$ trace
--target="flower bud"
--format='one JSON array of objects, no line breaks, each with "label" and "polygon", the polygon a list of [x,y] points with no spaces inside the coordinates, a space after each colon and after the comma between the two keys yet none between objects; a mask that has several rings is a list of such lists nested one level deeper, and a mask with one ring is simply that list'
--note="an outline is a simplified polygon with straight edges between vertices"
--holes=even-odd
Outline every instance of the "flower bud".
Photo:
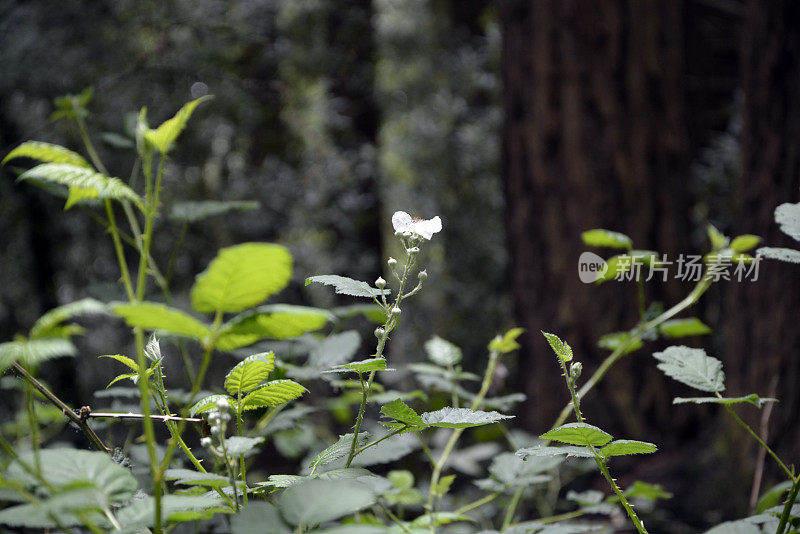
[{"label": "flower bud", "polygon": [[573,382],[577,380],[581,374],[582,370],[582,366],[581,362],[576,361],[571,364],[570,369],[570,378]]},{"label": "flower bud", "polygon": [[426,270],[423,270],[418,273],[418,277],[419,281],[423,281],[427,279],[428,276]]},{"label": "flower bud", "polygon": [[216,401],[216,405],[217,409],[221,411],[230,409],[230,404],[228,400],[229,399],[222,397],[224,398],[221,398]]},{"label": "flower bud", "polygon": [[376,338],[382,338],[385,334],[385,329],[381,327],[377,327],[374,331],[374,334]]},{"label": "flower bud", "polygon": [[378,277],[375,281],[375,286],[380,289],[382,289],[386,286],[387,282],[381,277]]},{"label": "flower bud", "polygon": [[397,260],[395,258],[391,257],[388,258],[387,262],[389,266],[389,267],[393,267],[397,264]]},{"label": "flower bud", "polygon": [[401,313],[401,309],[398,307],[393,307],[390,311],[390,315],[397,316],[399,316]]},{"label": "flower bud", "polygon": [[420,249],[418,249],[420,248],[415,246],[408,249],[408,253],[412,255],[413,256],[418,254]]},{"label": "flower bud", "polygon": [[203,437],[200,442],[202,447],[210,447],[212,444],[212,439],[209,437]]},{"label": "flower bud", "polygon": [[212,435],[216,435],[220,433],[221,431],[221,427],[217,425],[213,425],[212,427],[211,425],[210,431]]}]

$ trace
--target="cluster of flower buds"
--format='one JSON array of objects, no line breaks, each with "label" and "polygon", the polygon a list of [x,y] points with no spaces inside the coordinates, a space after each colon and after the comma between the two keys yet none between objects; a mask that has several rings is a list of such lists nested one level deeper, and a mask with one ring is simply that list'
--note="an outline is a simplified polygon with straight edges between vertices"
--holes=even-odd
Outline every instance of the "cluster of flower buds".
[{"label": "cluster of flower buds", "polygon": [[221,398],[216,401],[215,409],[209,413],[208,420],[210,427],[210,436],[203,437],[200,444],[209,449],[213,445],[214,441],[221,442],[225,437],[228,423],[231,419],[230,408],[230,403],[227,398]]}]

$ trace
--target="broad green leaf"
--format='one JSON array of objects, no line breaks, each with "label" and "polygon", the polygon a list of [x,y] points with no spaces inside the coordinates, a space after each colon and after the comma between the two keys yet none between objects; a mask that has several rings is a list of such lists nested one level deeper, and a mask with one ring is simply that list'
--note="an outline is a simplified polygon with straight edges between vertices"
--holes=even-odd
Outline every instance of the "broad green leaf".
[{"label": "broad green leaf", "polygon": [[467,516],[453,512],[437,512],[435,515],[427,514],[418,517],[410,523],[412,528],[420,528],[429,527],[432,523],[436,526],[447,524],[460,521],[469,521],[474,522],[475,520]]},{"label": "broad green leaf", "polygon": [[637,480],[628,488],[623,492],[626,498],[634,498],[645,499],[651,501],[655,501],[659,499],[670,499],[673,495],[670,493],[665,491],[661,485],[647,483]]},{"label": "broad green leaf", "polygon": [[408,406],[400,399],[397,399],[383,406],[380,411],[383,415],[405,424],[411,427],[420,428],[424,428],[427,426],[419,415],[413,409]]},{"label": "broad green leaf", "polygon": [[47,312],[38,319],[30,331],[30,339],[50,337],[61,337],[53,335],[54,331],[62,322],[80,315],[101,314],[108,314],[110,310],[106,304],[91,298],[86,298],[61,306],[57,307]]},{"label": "broad green leaf", "polygon": [[632,249],[632,242],[631,238],[624,234],[617,232],[601,229],[594,229],[583,232],[581,236],[584,243],[588,246],[602,247],[624,249]]},{"label": "broad green leaf", "polygon": [[[216,495],[165,495],[161,500],[162,516],[167,524],[171,524],[207,518],[216,511],[226,511],[230,509]],[[134,501],[129,505],[114,513],[126,532],[136,533],[138,529],[151,528],[154,522],[155,500],[149,496],[143,499]]]},{"label": "broad green leaf", "polygon": [[347,516],[374,504],[376,500],[376,495],[368,486],[354,480],[337,480],[311,479],[292,485],[283,492],[278,501],[278,507],[284,519],[292,525],[304,525],[308,527]]},{"label": "broad green leaf", "polygon": [[673,404],[682,404],[687,403],[700,404],[713,403],[726,405],[730,405],[744,403],[749,403],[760,408],[766,403],[771,402],[778,402],[778,399],[772,398],[762,398],[755,394],[749,394],[751,395],[740,397],[706,397],[684,398],[678,397],[673,399]]},{"label": "broad green leaf", "polygon": [[114,359],[122,363],[128,367],[132,370],[137,373],[139,372],[139,366],[134,360],[129,357],[122,355],[116,354],[114,355],[102,355],[98,357],[103,358],[109,358]]},{"label": "broad green leaf", "polygon": [[20,145],[7,154],[2,161],[3,165],[12,159],[24,157],[36,160],[45,163],[62,163],[91,169],[91,165],[79,154],[65,148],[61,146],[44,142],[33,141],[29,141]]},{"label": "broad green leaf", "polygon": [[[392,464],[414,451],[418,449],[420,445],[418,440],[407,434],[400,434],[387,439],[373,446],[358,454],[355,458],[352,465],[364,467],[385,464]],[[372,437],[377,440],[384,435],[376,435]]]},{"label": "broad green leaf", "polygon": [[520,348],[519,344],[516,340],[525,330],[524,328],[516,327],[509,330],[502,336],[497,336],[488,344],[488,351],[497,352],[501,354],[512,352]]},{"label": "broad green leaf", "polygon": [[445,367],[453,366],[460,362],[462,358],[462,352],[460,348],[452,343],[438,336],[434,336],[426,342],[424,346],[428,357],[433,363]]},{"label": "broad green leaf", "polygon": [[538,458],[537,460],[525,460],[515,453],[506,452],[495,456],[490,464],[489,473],[499,481],[508,486],[526,486],[537,483],[545,482],[553,478],[541,474],[556,468],[563,462],[563,458],[556,456]]},{"label": "broad green leaf", "polygon": [[446,407],[433,412],[427,412],[420,415],[425,425],[446,428],[465,428],[478,426],[495,423],[502,420],[513,418],[515,416],[504,415],[494,411],[489,412],[472,410],[465,408],[458,408]]},{"label": "broad green leaf", "polygon": [[252,437],[232,436],[225,439],[226,449],[227,453],[232,456],[237,456],[245,454],[262,443],[263,443],[264,439],[263,437]]},{"label": "broad green leaf", "polygon": [[707,227],[707,232],[711,245],[714,250],[719,250],[723,249],[727,247],[729,242],[729,238],[722,234],[717,228],[710,224]]},{"label": "broad green leaf", "polygon": [[672,346],[661,352],[657,352],[652,355],[661,362],[656,366],[663,372],[674,379],[701,391],[716,392],[724,391],[724,373],[722,369],[722,362],[715,358],[708,356],[704,350],[691,348],[684,346]]},{"label": "broad green leaf", "polygon": [[792,481],[787,480],[772,487],[763,494],[759,499],[756,509],[756,513],[762,513],[768,509],[781,504],[786,499],[785,494],[792,488]]},{"label": "broad green leaf", "polygon": [[793,263],[800,263],[800,251],[788,248],[772,247],[762,247],[757,250],[757,255],[770,259]]},{"label": "broad green leaf", "polygon": [[614,256],[605,261],[607,266],[605,271],[599,274],[595,281],[596,284],[600,284],[616,278],[633,269],[635,265],[639,265],[643,267],[655,265],[658,260],[658,252],[647,250],[632,250],[628,253]]},{"label": "broad green leaf", "polygon": [[203,473],[189,469],[167,469],[164,473],[164,480],[176,480],[176,484],[185,485],[196,485],[215,488],[227,487],[230,483],[228,477],[211,473]]},{"label": "broad green leaf", "polygon": [[[334,286],[336,294],[341,294],[360,297],[379,297],[381,294],[381,290],[376,288],[371,287],[368,283],[337,275],[319,275],[306,278],[305,285],[307,286],[313,283],[320,283],[325,285]],[[383,294],[386,295],[390,294],[390,289],[383,289]]]},{"label": "broad green leaf", "polygon": [[601,455],[606,457],[639,454],[648,454],[656,452],[657,448],[655,444],[632,440],[615,440],[602,447],[599,451]]},{"label": "broad green leaf", "polygon": [[796,240],[800,242],[800,203],[793,204],[789,203],[785,203],[780,205],[776,208],[774,213],[775,221],[779,224],[782,231]]},{"label": "broad green leaf", "polygon": [[263,339],[284,339],[297,337],[304,333],[320,329],[325,326],[331,318],[331,314],[327,310],[310,307],[280,304],[265,305],[243,313],[233,318],[222,326],[216,346],[219,350],[230,350],[251,345]]},{"label": "broad green leaf", "polygon": [[95,493],[90,489],[77,488],[73,489],[67,489],[53,497],[40,500],[36,505],[30,504],[24,504],[8,507],[0,511],[0,525],[6,525],[10,527],[24,527],[41,531],[48,531],[58,526],[53,517],[57,517],[61,526],[68,527],[78,526],[82,524],[81,520],[77,517],[76,512],[80,511],[87,516],[99,522],[101,516],[97,515],[98,506],[96,504]]},{"label": "broad green leaf", "polygon": [[171,220],[188,223],[193,223],[211,217],[223,214],[232,211],[247,211],[261,208],[259,201],[221,201],[209,200],[207,201],[192,201],[178,202],[173,205],[169,217]]},{"label": "broad green leaf", "polygon": [[544,336],[557,356],[564,362],[570,362],[573,358],[573,353],[571,347],[557,336],[553,334],[542,332]]},{"label": "broad green leaf", "polygon": [[193,112],[198,105],[204,101],[213,98],[210,96],[204,96],[187,103],[177,112],[175,116],[161,124],[156,130],[148,130],[144,132],[145,139],[158,149],[163,154],[168,153],[171,149],[174,142],[185,127]]},{"label": "broad green leaf", "polygon": [[761,238],[758,236],[750,234],[746,234],[735,237],[728,247],[736,252],[746,252],[756,247],[761,242]]},{"label": "broad green leaf", "polygon": [[36,366],[48,360],[63,356],[75,356],[77,350],[71,341],[61,338],[45,338],[43,339],[34,339],[23,341],[16,341],[0,343],[0,371],[10,367],[14,362],[18,362],[25,366]]},{"label": "broad green leaf", "polygon": [[254,389],[262,382],[267,379],[269,375],[274,368],[275,356],[273,352],[266,352],[253,355],[248,357],[234,367],[228,374],[225,379],[224,386],[230,395],[235,397],[242,393],[248,392]]},{"label": "broad green leaf", "polygon": [[401,489],[410,489],[414,487],[414,474],[407,470],[393,470],[388,473],[387,477],[394,487]]},{"label": "broad green leaf", "polygon": [[742,520],[730,521],[722,523],[706,531],[705,534],[761,534],[761,529],[756,525],[746,519]]},{"label": "broad green leaf", "polygon": [[[337,442],[320,452],[310,463],[309,468],[313,470],[317,467],[327,464],[348,455],[353,442],[354,434],[350,433],[339,436]],[[361,447],[367,443],[369,436],[367,432],[360,432],[358,438],[357,447]]]},{"label": "broad green leaf", "polygon": [[353,317],[360,314],[372,322],[383,325],[386,321],[386,313],[381,306],[373,303],[365,303],[363,304],[355,304],[337,307],[331,310],[331,311],[335,317],[344,319]]},{"label": "broad green leaf", "polygon": [[611,441],[612,436],[595,426],[585,423],[568,423],[552,430],[540,436],[541,439],[551,441],[558,441],[572,445],[583,446],[602,446]]},{"label": "broad green leaf", "polygon": [[208,396],[196,402],[190,409],[190,415],[194,416],[199,413],[203,413],[211,410],[215,408],[218,400],[222,399],[231,400],[227,395],[221,395],[217,394]]},{"label": "broad green leaf", "polygon": [[126,304],[113,304],[112,308],[115,313],[124,319],[130,327],[139,327],[150,330],[162,330],[176,335],[188,337],[204,343],[211,335],[210,328],[197,319],[182,311],[159,303],[147,302]]},{"label": "broad green leaf", "polygon": [[244,411],[256,409],[264,407],[273,407],[278,405],[295,399],[301,396],[307,391],[305,387],[291,380],[286,379],[271,381],[248,394],[241,402],[241,410]]},{"label": "broad green leaf", "polygon": [[434,491],[434,495],[440,498],[443,497],[447,494],[455,479],[455,475],[449,475],[441,478],[437,484]]},{"label": "broad green leaf", "polygon": [[627,354],[637,350],[643,346],[642,340],[638,338],[633,338],[629,332],[616,332],[602,335],[598,342],[598,346],[611,351],[615,351],[625,346],[622,353]]},{"label": "broad green leaf", "polygon": [[382,358],[372,358],[340,365],[337,366],[326,372],[346,372],[351,371],[360,374],[369,373],[375,371],[380,371],[389,370],[386,366],[386,359],[381,357]]},{"label": "broad green leaf", "polygon": [[191,291],[192,304],[196,311],[207,313],[222,312],[235,313],[259,304],[271,295],[285,288],[291,277],[292,257],[284,246],[262,243],[245,243],[220,250],[205,271],[199,274]]},{"label": "broad green leaf", "polygon": [[[94,198],[120,200],[129,200],[141,208],[142,204],[141,198],[130,188],[117,178],[108,177],[89,168],[68,164],[46,163],[37,166],[20,175],[19,180],[34,179],[66,186],[72,189],[85,190],[83,194],[71,193],[74,199]],[[68,202],[64,209],[69,209],[74,202]]]},{"label": "broad green leaf", "polygon": [[595,456],[588,447],[570,446],[562,446],[558,447],[548,446],[536,446],[519,449],[514,454],[524,459],[531,457],[543,457],[564,455],[568,457],[579,457],[590,458]]},{"label": "broad green leaf", "polygon": [[663,322],[659,327],[659,331],[665,338],[676,338],[699,335],[705,335],[712,332],[711,328],[695,317],[681,319],[674,319]]},{"label": "broad green leaf", "polygon": [[258,502],[251,499],[250,503],[246,506],[237,514],[231,518],[231,534],[291,534],[292,530],[283,522],[277,509],[274,505],[268,502]]}]

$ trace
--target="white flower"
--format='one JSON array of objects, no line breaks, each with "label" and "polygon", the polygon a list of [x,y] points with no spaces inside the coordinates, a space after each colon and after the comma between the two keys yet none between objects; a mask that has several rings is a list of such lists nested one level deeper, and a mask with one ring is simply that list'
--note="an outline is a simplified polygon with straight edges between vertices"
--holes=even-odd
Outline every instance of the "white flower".
[{"label": "white flower", "polygon": [[439,216],[426,220],[419,218],[413,218],[407,213],[403,211],[396,211],[392,217],[392,223],[395,231],[407,236],[418,236],[430,241],[433,234],[442,230],[442,223]]}]

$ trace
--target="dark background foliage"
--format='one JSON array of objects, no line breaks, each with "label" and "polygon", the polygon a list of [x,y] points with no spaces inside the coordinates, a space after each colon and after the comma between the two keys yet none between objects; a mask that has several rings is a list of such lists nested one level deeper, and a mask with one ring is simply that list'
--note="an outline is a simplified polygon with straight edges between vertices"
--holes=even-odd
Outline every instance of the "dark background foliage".
[{"label": "dark background foliage", "polygon": [[[193,96],[214,95],[195,115],[166,171],[165,213],[176,200],[259,200],[261,209],[207,220],[184,228],[165,217],[159,221],[154,256],[165,265],[177,240],[185,242],[175,261],[174,292],[179,306],[187,303],[187,289],[218,248],[244,241],[275,241],[289,246],[295,258],[295,282],[282,300],[321,306],[342,303],[326,291],[302,287],[306,275],[336,273],[373,281],[393,250],[389,217],[398,208],[426,217],[441,215],[445,229],[425,250],[430,283],[404,316],[404,326],[390,345],[392,359],[421,360],[421,343],[434,332],[464,347],[468,368],[482,369],[485,343],[499,331],[517,323],[529,332],[507,386],[529,395],[518,416],[532,432],[545,431],[566,399],[539,329],[557,332],[570,342],[589,369],[605,355],[595,344],[601,333],[629,328],[636,321],[635,288],[613,283],[599,288],[580,284],[576,273],[581,231],[598,226],[629,233],[638,246],[674,255],[704,251],[707,221],[729,234],[756,233],[774,247],[784,244],[771,216],[777,203],[798,201],[800,182],[800,12],[791,0],[609,2],[392,0],[78,1],[0,1],[0,143],[3,154],[24,139],[48,140],[79,150],[78,133],[50,119],[53,97],[93,87],[90,127],[112,174],[128,177],[134,154],[125,144],[133,116],[143,105],[157,124]],[[675,518],[695,526],[744,514],[755,461],[754,448],[734,446],[745,437],[717,420],[715,411],[671,407],[669,400],[682,391],[665,381],[647,357],[654,345],[616,369],[590,403],[590,416],[610,431],[659,443],[663,452],[652,459],[623,464],[630,474],[664,483],[677,497],[665,506]],[[0,340],[25,330],[47,309],[87,295],[110,301],[122,297],[113,251],[100,226],[78,208],[62,213],[62,202],[27,184],[14,185],[12,168],[0,179]],[[715,288],[696,312],[717,331],[710,340],[694,340],[725,362],[732,392],[768,394],[772,382],[780,399],[768,429],[787,458],[796,459],[798,435],[798,270],[769,263],[757,284],[724,284]],[[127,342],[124,331],[99,320],[81,344],[78,360],[54,362],[47,378],[73,404],[80,405],[110,379],[93,358]],[[672,282],[648,287],[648,297],[670,304],[689,289]],[[689,504],[703,494],[704,512]]]}]

